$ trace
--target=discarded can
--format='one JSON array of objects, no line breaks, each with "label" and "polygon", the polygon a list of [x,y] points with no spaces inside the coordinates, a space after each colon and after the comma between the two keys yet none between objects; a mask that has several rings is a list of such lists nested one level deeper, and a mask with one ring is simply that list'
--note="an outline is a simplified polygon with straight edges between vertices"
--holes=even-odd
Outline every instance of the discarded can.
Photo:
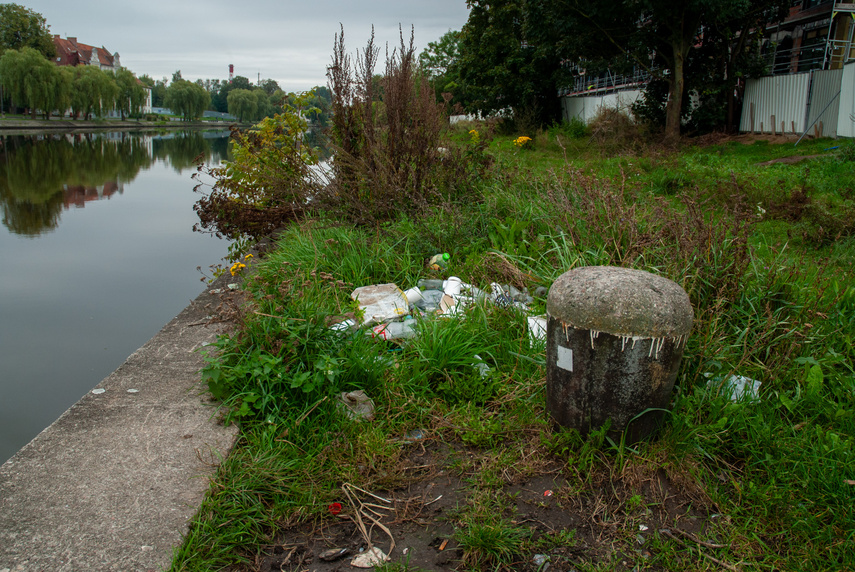
[{"label": "discarded can", "polygon": [[342,511],[342,507],[341,503],[336,502],[332,502],[334,503],[329,504],[328,509],[330,513],[334,515],[338,515]]},{"label": "discarded can", "polygon": [[428,265],[431,269],[436,270],[442,270],[446,268],[451,255],[447,253],[439,253],[435,255],[429,260]]}]

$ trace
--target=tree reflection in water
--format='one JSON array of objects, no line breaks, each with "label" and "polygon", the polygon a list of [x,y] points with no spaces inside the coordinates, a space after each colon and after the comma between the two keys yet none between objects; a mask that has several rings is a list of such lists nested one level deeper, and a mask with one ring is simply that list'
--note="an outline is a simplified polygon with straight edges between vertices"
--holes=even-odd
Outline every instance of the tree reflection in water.
[{"label": "tree reflection in water", "polygon": [[3,223],[11,233],[33,237],[57,229],[63,209],[84,207],[86,202],[106,198],[123,192],[124,184],[133,181],[144,170],[160,159],[179,172],[195,167],[198,161],[218,161],[226,157],[227,141],[222,131],[212,132],[173,132],[162,135],[127,133],[47,134],[0,137],[0,206]]}]

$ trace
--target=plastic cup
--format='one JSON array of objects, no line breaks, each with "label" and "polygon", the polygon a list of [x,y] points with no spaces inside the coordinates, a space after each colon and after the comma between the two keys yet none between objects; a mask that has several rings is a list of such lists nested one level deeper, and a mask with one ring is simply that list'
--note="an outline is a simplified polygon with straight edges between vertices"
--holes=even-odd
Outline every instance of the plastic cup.
[{"label": "plastic cup", "polygon": [[462,286],[462,281],[460,278],[452,276],[444,282],[444,294],[451,296],[456,296],[460,295]]},{"label": "plastic cup", "polygon": [[408,303],[412,305],[423,299],[421,290],[417,287],[413,287],[405,291],[404,294],[406,298]]}]

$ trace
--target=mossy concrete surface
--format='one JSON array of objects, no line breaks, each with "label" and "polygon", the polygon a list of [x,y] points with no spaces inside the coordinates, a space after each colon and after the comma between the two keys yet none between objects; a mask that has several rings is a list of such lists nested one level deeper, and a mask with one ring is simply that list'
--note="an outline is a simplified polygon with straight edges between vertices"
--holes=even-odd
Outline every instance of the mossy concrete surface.
[{"label": "mossy concrete surface", "polygon": [[217,328],[207,325],[206,315],[216,300],[206,291],[95,388],[105,391],[86,395],[0,468],[0,570],[103,571],[153,571],[167,568],[192,516],[197,512],[211,477],[236,440],[237,427],[225,427],[217,421],[216,411],[201,394],[199,370],[203,363],[199,348],[216,338]]},{"label": "mossy concrete surface", "polygon": [[654,338],[675,338],[689,334],[693,320],[693,311],[687,294],[678,284],[661,276],[638,270],[607,266],[591,266],[578,268],[562,274],[553,284],[549,292],[547,304],[547,314],[563,323],[574,328],[608,333],[617,336],[638,336]]}]

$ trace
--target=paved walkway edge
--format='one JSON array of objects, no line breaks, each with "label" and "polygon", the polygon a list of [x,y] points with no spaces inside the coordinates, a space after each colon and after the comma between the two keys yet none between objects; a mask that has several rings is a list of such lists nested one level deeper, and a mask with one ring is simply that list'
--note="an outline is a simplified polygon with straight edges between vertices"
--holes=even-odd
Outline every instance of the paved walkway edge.
[{"label": "paved walkway edge", "polygon": [[104,392],[87,394],[0,468],[0,571],[158,571],[170,567],[174,549],[181,544],[189,520],[195,515],[219,463],[227,456],[237,438],[237,427],[225,427],[216,419],[216,411],[202,392],[198,371],[204,362],[198,349],[213,341],[219,331],[205,320],[218,300],[205,291],[96,388]]}]

